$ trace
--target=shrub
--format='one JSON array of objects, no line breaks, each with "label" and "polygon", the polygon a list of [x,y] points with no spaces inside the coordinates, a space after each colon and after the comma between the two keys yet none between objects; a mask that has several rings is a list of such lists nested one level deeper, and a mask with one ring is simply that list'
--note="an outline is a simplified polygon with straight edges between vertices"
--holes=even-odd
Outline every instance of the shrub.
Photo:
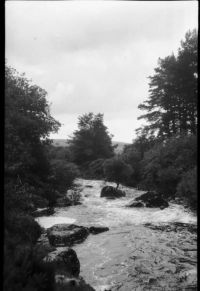
[{"label": "shrub", "polygon": [[178,171],[173,167],[171,166],[163,169],[159,169],[157,175],[158,176],[156,189],[157,191],[158,192],[164,196],[170,197],[168,196],[174,196],[176,191],[176,186],[180,178]]},{"label": "shrub", "polygon": [[54,269],[52,264],[43,262],[42,257],[38,249],[30,245],[18,245],[14,248],[10,249],[5,246],[4,257],[6,264],[4,264],[4,291],[54,291]]},{"label": "shrub", "polygon": [[41,228],[37,222],[31,216],[23,214],[22,213],[18,214],[14,211],[10,211],[10,212],[6,214],[5,225],[6,230],[11,234],[12,233],[15,238],[15,243],[30,243],[34,244],[37,240],[41,234]]},{"label": "shrub", "polygon": [[52,166],[53,171],[51,178],[51,182],[55,190],[56,190],[61,193],[64,193],[72,186],[75,179],[79,174],[79,173],[78,169],[76,165],[72,163],[68,163],[61,161],[57,161],[57,162],[52,164]]}]

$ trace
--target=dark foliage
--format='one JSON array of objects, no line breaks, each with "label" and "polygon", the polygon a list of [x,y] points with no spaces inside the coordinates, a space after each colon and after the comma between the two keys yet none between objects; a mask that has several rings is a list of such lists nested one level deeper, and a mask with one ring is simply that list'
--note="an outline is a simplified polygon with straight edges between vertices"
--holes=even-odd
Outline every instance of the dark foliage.
[{"label": "dark foliage", "polygon": [[89,113],[79,117],[78,126],[78,130],[75,131],[72,138],[69,141],[69,148],[72,154],[73,160],[76,164],[83,166],[86,163],[91,162],[97,159],[101,159],[108,158],[114,155],[113,146],[112,147],[111,137],[108,132],[106,127],[103,122],[103,114],[98,114],[94,115],[93,113]]},{"label": "dark foliage", "polygon": [[103,167],[104,169],[104,175],[108,181],[112,181],[117,183],[117,189],[119,185],[121,183],[126,183],[133,171],[132,167],[128,164],[121,158],[118,156],[113,158],[105,160]]},{"label": "dark foliage", "polygon": [[155,146],[151,149],[145,153],[144,158],[141,163],[141,166],[143,171],[142,180],[142,184],[146,189],[151,190],[155,190],[165,196],[174,196],[176,192],[176,188],[178,184],[187,171],[191,169],[196,165],[197,155],[197,143],[196,136],[191,135],[187,136],[183,135],[183,136],[174,137],[167,140],[167,141]]},{"label": "dark foliage", "polygon": [[181,180],[178,185],[177,188],[177,193],[176,191],[177,196],[182,197],[180,198],[185,198],[190,206],[195,209],[197,209],[197,167],[194,167],[183,174]]},{"label": "dark foliage", "polygon": [[61,192],[61,194],[66,192],[66,189],[69,189],[73,184],[74,179],[79,175],[79,171],[77,166],[75,164],[63,161],[64,160],[56,160],[58,161],[53,160],[51,166],[52,164],[52,169],[51,184],[60,194]]},{"label": "dark foliage", "polygon": [[163,139],[165,139],[177,133],[190,133],[195,134],[197,126],[197,80],[198,76],[197,69],[197,30],[192,31],[188,31],[185,36],[185,40],[181,42],[181,47],[179,48],[177,58],[173,54],[163,59],[159,59],[158,66],[155,70],[155,75],[150,77],[149,90],[149,98],[144,103],[139,105],[139,108],[148,112],[138,118],[145,118],[150,124],[142,128],[143,133],[152,135],[152,133]]},{"label": "dark foliage", "polygon": [[88,174],[90,178],[98,179],[102,179],[104,178],[104,174],[103,167],[105,160],[103,159],[99,159],[95,160],[90,163],[89,162],[88,169]]},{"label": "dark foliage", "polygon": [[36,208],[49,204],[51,199],[47,194],[47,189],[51,187],[50,175],[52,170],[50,164],[47,153],[47,146],[49,143],[48,136],[51,131],[56,132],[60,124],[49,114],[49,106],[46,100],[46,91],[35,85],[33,85],[26,79],[24,75],[20,75],[12,68],[6,66],[5,71],[5,163],[4,220],[5,218],[4,228],[4,290],[9,291],[40,291],[53,291],[54,281],[53,269],[42,262],[42,258],[35,245],[41,233],[41,228],[31,215]]}]

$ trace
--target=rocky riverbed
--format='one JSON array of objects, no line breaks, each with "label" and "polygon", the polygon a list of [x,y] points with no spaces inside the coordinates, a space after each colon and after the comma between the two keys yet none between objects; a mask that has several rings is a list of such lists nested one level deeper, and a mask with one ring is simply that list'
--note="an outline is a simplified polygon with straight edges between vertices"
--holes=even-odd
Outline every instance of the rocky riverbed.
[{"label": "rocky riverbed", "polygon": [[[156,208],[132,208],[126,207],[131,201],[145,192],[126,187],[121,187],[121,190],[126,192],[126,196],[114,200],[110,200],[100,196],[101,189],[105,186],[114,184],[101,181],[77,179],[76,183],[81,195],[81,205],[66,207],[59,207],[55,209],[55,213],[50,216],[44,216],[36,218],[39,223],[46,229],[56,224],[74,224],[78,226],[83,226],[87,228],[101,226],[110,228],[105,232],[96,234],[89,232],[84,241],[80,243],[75,243],[72,247],[75,251],[80,262],[80,274],[88,284],[90,284],[96,291],[113,290],[127,291],[140,290],[197,290],[197,238],[196,229],[197,219],[195,215],[187,209],[180,205],[169,203],[169,207],[164,209]],[[66,246],[61,246],[56,249],[60,252],[66,250]]]}]

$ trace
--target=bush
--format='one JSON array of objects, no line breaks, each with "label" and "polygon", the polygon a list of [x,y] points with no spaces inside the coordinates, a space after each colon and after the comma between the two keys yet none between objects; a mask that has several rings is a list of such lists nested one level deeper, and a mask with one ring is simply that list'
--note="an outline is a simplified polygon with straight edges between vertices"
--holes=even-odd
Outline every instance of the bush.
[{"label": "bush", "polygon": [[54,190],[58,191],[60,193],[64,193],[72,186],[75,179],[79,174],[79,173],[78,169],[76,165],[72,163],[68,163],[61,161],[57,161],[57,162],[52,164],[52,171],[51,182],[54,188]]},{"label": "bush", "polygon": [[6,231],[13,235],[15,239],[14,239],[16,244],[18,243],[22,243],[22,244],[26,243],[30,243],[32,244],[36,243],[37,240],[41,234],[41,228],[37,222],[31,216],[23,214],[22,213],[18,214],[14,211],[10,212],[6,214],[5,225]]},{"label": "bush", "polygon": [[181,180],[177,187],[177,191],[176,194],[180,197],[182,197],[186,199],[193,208],[196,208],[197,206],[197,168],[195,167],[192,169],[191,169],[188,171],[183,175]]},{"label": "bush", "polygon": [[43,258],[37,248],[36,248],[31,245],[17,245],[11,250],[6,245],[4,253],[4,259],[6,263],[4,266],[4,291],[54,291],[54,270],[53,266],[49,263],[45,263],[41,260]]},{"label": "bush", "polygon": [[176,191],[176,186],[180,178],[178,171],[173,167],[171,166],[163,169],[159,169],[157,175],[158,177],[156,190],[165,197],[174,196]]}]

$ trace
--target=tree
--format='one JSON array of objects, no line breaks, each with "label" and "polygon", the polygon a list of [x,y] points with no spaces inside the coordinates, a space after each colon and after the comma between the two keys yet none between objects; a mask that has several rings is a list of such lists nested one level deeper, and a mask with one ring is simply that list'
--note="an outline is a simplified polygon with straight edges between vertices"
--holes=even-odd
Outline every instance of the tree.
[{"label": "tree", "polygon": [[49,171],[49,165],[46,153],[45,145],[49,143],[48,136],[50,132],[56,132],[61,124],[51,116],[49,110],[49,105],[46,99],[47,92],[36,85],[32,85],[30,81],[26,79],[24,75],[19,75],[16,70],[6,65],[5,72],[5,171],[7,176],[12,177],[20,176],[20,179],[25,179],[32,174],[37,176],[41,179],[45,179],[45,178]]},{"label": "tree", "polygon": [[111,136],[108,132],[107,128],[103,122],[103,114],[98,114],[94,115],[93,113],[88,113],[78,117],[78,130],[75,131],[72,138],[69,141],[69,147],[73,157],[73,161],[79,165],[82,165],[87,162],[90,162],[97,159],[105,158],[109,158],[114,154],[111,140]]},{"label": "tree", "polygon": [[104,174],[107,179],[111,181],[113,181],[117,184],[116,189],[118,189],[120,183],[124,183],[129,178],[133,171],[132,167],[128,164],[124,162],[122,158],[118,157],[113,157],[115,158],[108,159],[105,161],[103,166],[104,170]]},{"label": "tree", "polygon": [[159,59],[157,68],[155,68],[155,74],[148,79],[150,79],[149,88],[150,86],[148,99],[138,106],[139,109],[148,111],[137,119],[145,118],[149,124],[142,129],[146,134],[155,135],[164,139],[168,138],[174,134],[187,133],[196,133],[197,123],[197,80],[198,76],[197,69],[197,30],[186,32],[185,39],[186,40],[181,42],[181,47],[179,48],[177,57],[173,54],[163,59]]}]

